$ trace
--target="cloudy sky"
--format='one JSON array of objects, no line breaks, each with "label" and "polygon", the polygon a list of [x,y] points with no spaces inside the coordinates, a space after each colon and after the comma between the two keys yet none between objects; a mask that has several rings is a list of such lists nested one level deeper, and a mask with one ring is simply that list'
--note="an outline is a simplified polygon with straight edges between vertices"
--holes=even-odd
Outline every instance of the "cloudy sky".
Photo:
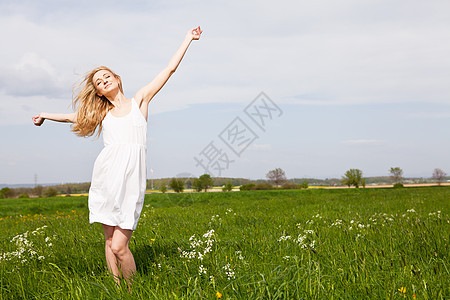
[{"label": "cloudy sky", "polygon": [[200,25],[204,31],[199,41],[193,41],[177,71],[151,103],[148,130],[148,178],[173,177],[180,173],[203,174],[206,167],[215,176],[263,178],[269,170],[281,167],[289,178],[311,177],[322,178],[340,177],[349,168],[360,168],[366,176],[385,176],[390,167],[400,166],[407,177],[430,177],[435,167],[450,173],[450,134],[450,34],[450,1],[362,1],[354,0],[332,1],[112,1],[103,2],[81,1],[16,1],[0,0],[0,34],[2,42],[0,61],[0,132],[3,140],[0,149],[0,184],[34,183],[35,173],[39,183],[90,182],[93,163],[103,146],[101,140],[76,137],[70,130],[70,125],[46,121],[42,127],[32,126],[31,117],[41,112],[71,112],[72,88],[82,75],[98,65],[107,65],[122,77],[126,97],[132,97],[138,89],[152,80],[166,65],[181,43],[188,29]]}]

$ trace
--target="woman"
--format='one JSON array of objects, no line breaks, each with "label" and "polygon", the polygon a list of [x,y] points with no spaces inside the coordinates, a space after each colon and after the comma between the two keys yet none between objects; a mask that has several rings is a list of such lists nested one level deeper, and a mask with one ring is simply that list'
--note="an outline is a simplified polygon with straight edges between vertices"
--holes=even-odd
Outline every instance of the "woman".
[{"label": "woman", "polygon": [[63,114],[42,113],[32,118],[35,126],[41,126],[46,119],[59,122],[67,122],[74,123],[72,129],[77,135],[86,137],[91,136],[97,131],[97,137],[103,130],[103,138],[105,146],[95,161],[91,185],[89,192],[89,215],[90,223],[97,222],[102,223],[105,237],[105,252],[108,270],[113,273],[117,281],[121,275],[127,280],[135,273],[136,269],[134,258],[129,249],[129,242],[138,222],[144,201],[146,185],[146,136],[148,107],[149,103],[176,70],[192,40],[199,40],[202,31],[199,27],[189,30],[183,42],[164,70],[158,74],[152,82],[142,88],[130,99],[124,96],[122,88],[121,78],[107,67],[98,67],[87,74],[80,85],[81,89],[72,101],[77,113]]}]

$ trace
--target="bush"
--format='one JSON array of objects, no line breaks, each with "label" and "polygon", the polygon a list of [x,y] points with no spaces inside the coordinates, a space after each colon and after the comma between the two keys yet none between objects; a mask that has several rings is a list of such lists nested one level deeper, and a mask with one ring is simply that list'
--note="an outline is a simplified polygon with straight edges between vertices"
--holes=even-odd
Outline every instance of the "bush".
[{"label": "bush", "polygon": [[46,197],[53,197],[57,196],[58,193],[57,190],[51,187],[52,188],[48,188],[45,192],[44,194],[45,196]]},{"label": "bush", "polygon": [[193,186],[193,189],[197,192],[201,192],[203,188],[202,189],[202,185],[201,182],[199,178],[194,178],[192,188]]},{"label": "bush", "polygon": [[165,183],[163,182],[160,187],[161,188],[159,188],[162,193],[166,193],[167,191],[167,187]]},{"label": "bush", "polygon": [[184,188],[184,184],[183,181],[179,180],[175,178],[173,178],[170,183],[170,187],[177,193],[183,192]]},{"label": "bush", "polygon": [[402,188],[405,186],[401,183],[396,183],[392,186],[395,188]]},{"label": "bush", "polygon": [[282,189],[299,189],[302,187],[298,184],[290,183],[286,183],[282,185],[281,188]]},{"label": "bush", "polygon": [[258,190],[270,190],[274,189],[274,187],[268,183],[259,183],[255,185],[255,189]]},{"label": "bush", "polygon": [[240,187],[241,192],[242,191],[255,190],[255,186],[257,186],[253,183],[250,183],[242,185]]},{"label": "bush", "polygon": [[233,186],[229,181],[222,189],[222,191],[226,192],[227,191],[232,191],[233,187]]},{"label": "bush", "polygon": [[29,194],[27,192],[23,192],[20,196],[17,197],[19,198],[29,198]]}]

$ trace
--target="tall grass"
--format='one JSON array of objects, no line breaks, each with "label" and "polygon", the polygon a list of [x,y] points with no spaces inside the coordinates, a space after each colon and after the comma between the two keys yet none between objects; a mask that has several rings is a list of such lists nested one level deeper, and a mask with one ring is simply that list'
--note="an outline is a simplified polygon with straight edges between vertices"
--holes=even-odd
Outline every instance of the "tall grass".
[{"label": "tall grass", "polygon": [[176,194],[157,194],[147,195],[141,219],[130,245],[138,268],[130,294],[127,285],[116,286],[106,269],[102,228],[99,224],[88,225],[87,197],[63,197],[47,199],[0,200],[0,299],[216,299],[219,291],[223,299],[354,299],[366,298],[379,299],[445,299],[449,299],[449,204],[450,188],[436,188],[258,191],[223,193]]}]

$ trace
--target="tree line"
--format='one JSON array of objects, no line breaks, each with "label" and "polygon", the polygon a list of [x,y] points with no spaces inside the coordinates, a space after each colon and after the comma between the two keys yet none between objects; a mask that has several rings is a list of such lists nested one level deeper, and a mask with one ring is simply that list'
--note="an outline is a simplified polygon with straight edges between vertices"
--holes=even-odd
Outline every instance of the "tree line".
[{"label": "tree line", "polygon": [[[332,186],[343,185],[357,188],[366,186],[367,184],[376,183],[387,180],[395,187],[403,187],[403,183],[407,180],[403,176],[403,170],[399,167],[392,167],[388,170],[389,175],[385,177],[363,177],[363,172],[359,169],[348,169],[341,178],[327,179],[323,180],[317,179],[287,179],[285,171],[279,168],[269,171],[266,175],[266,179],[253,180],[242,178],[238,178],[212,177],[208,174],[204,174],[197,178],[192,177],[186,178],[168,178],[147,180],[147,188],[154,186],[160,191],[164,193],[170,189],[179,193],[187,189],[198,192],[205,191],[214,187],[221,187],[223,191],[230,191],[238,186],[240,190],[257,190],[280,189],[303,189],[308,188],[311,184],[315,186]],[[73,183],[50,186],[45,187],[38,185],[33,188],[13,188],[5,187],[0,190],[0,199],[7,198],[51,197],[59,195],[68,195],[86,193],[89,191],[90,183]],[[439,185],[449,179],[444,171],[439,168],[435,168],[432,173],[431,180]]]}]

